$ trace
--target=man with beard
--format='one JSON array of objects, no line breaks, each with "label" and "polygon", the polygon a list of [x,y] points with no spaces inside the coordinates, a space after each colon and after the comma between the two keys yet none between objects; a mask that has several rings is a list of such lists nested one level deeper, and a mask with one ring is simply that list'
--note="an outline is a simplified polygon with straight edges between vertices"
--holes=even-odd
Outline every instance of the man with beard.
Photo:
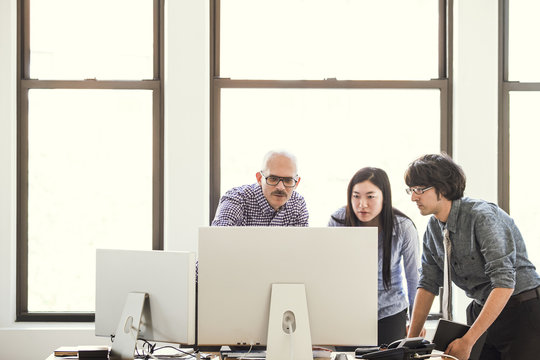
[{"label": "man with beard", "polygon": [[264,156],[262,170],[256,173],[257,183],[236,187],[228,191],[221,198],[212,226],[308,226],[309,215],[303,197],[295,191],[300,181],[297,171],[296,157],[286,151],[270,151]]}]

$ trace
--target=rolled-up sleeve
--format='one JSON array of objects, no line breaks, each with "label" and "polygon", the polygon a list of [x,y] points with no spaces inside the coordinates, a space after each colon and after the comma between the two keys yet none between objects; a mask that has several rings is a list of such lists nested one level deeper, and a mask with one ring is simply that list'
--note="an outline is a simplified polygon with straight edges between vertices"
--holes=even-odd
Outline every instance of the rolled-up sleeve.
[{"label": "rolled-up sleeve", "polygon": [[476,217],[474,227],[475,237],[485,261],[484,270],[486,275],[490,279],[492,288],[514,288],[516,281],[516,272],[515,268],[516,260],[516,249],[515,242],[511,227],[504,221],[499,218],[496,210],[490,213],[481,213]]},{"label": "rolled-up sleeve", "polygon": [[423,240],[422,264],[420,274],[420,278],[418,287],[426,290],[436,295],[439,295],[439,289],[443,283],[443,273],[436,261],[435,258],[438,254],[435,250],[434,242],[432,237],[433,235],[428,227],[425,232]]}]

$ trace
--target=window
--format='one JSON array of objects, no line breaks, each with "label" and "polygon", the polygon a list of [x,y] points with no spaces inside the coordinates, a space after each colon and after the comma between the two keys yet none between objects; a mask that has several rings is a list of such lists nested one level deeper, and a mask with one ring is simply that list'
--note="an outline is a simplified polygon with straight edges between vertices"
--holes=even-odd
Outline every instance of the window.
[{"label": "window", "polygon": [[210,222],[213,218],[221,195],[232,187],[255,182],[255,173],[259,171],[263,155],[270,149],[286,149],[297,155],[301,182],[297,190],[305,197],[310,214],[310,226],[326,226],[331,214],[346,203],[346,187],[354,172],[366,165],[386,169],[391,181],[394,205],[411,217],[417,226],[421,238],[428,219],[421,216],[404,191],[403,174],[409,163],[422,154],[444,150],[451,154],[451,37],[452,1],[410,0],[353,1],[349,0],[275,0],[212,0],[211,139]]},{"label": "window", "polygon": [[530,44],[540,36],[540,27],[534,15],[540,13],[540,6],[537,2],[524,0],[500,0],[500,6],[503,14],[501,24],[502,48],[501,52],[502,74],[500,87],[501,103],[499,134],[499,204],[513,217],[525,240],[530,260],[538,267],[540,263],[540,236],[536,230],[536,223],[540,213],[532,204],[540,200],[540,197],[531,185],[540,174],[536,166],[532,165],[540,153],[537,147],[531,145],[537,141],[535,135],[540,128],[537,120],[540,116],[540,72],[537,65],[540,60],[540,50]]},{"label": "window", "polygon": [[19,5],[19,54],[18,169],[18,252],[17,321],[93,321],[95,282],[95,248],[158,249],[163,247],[162,191],[163,187],[162,138],[162,2],[158,0],[99,0],[95,1],[67,0],[20,0]]},{"label": "window", "polygon": [[302,181],[298,189],[306,198],[310,211],[310,225],[325,227],[330,214],[345,202],[346,185],[354,172],[365,165],[383,167],[391,177],[396,205],[412,216],[421,230],[425,222],[404,192],[403,172],[411,161],[423,153],[443,151],[451,152],[450,99],[447,53],[447,23],[448,3],[425,0],[407,1],[392,0],[376,1],[254,1],[214,0],[213,5],[213,48],[211,152],[211,219],[220,197],[229,188],[253,181],[265,151],[276,148],[288,149],[297,155]]}]

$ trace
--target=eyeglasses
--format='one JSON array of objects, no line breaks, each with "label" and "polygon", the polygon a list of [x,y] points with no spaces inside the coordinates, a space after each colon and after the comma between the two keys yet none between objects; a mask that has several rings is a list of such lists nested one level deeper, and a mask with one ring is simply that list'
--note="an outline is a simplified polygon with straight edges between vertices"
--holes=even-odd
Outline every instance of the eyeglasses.
[{"label": "eyeglasses", "polygon": [[429,187],[422,188],[418,187],[410,188],[405,189],[405,190],[408,195],[412,195],[413,192],[418,195],[421,195],[428,190],[432,188],[433,188],[433,186],[429,186]]},{"label": "eyeglasses", "polygon": [[280,177],[272,175],[268,176],[268,177],[264,175],[262,171],[259,173],[264,177],[267,184],[271,186],[277,186],[279,183],[281,181],[285,187],[291,188],[295,186],[298,180],[298,178],[288,177]]}]

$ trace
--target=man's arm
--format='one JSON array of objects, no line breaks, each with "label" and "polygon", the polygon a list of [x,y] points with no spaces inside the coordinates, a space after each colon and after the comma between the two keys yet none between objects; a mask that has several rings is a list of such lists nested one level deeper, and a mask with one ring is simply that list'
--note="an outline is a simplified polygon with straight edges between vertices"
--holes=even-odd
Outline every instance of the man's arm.
[{"label": "man's arm", "polygon": [[460,359],[468,359],[472,348],[478,339],[491,325],[497,318],[507,303],[514,290],[511,288],[494,288],[489,295],[483,308],[478,317],[471,327],[463,337],[457,339],[450,343],[445,353],[452,355]]},{"label": "man's arm", "polygon": [[414,304],[413,311],[407,337],[417,337],[424,333],[423,328],[428,315],[435,297],[435,294],[422,288],[418,288],[415,299]]},{"label": "man's arm", "polygon": [[215,217],[210,226],[239,226],[242,224],[243,216],[243,204],[233,197],[229,197],[226,193],[221,199],[217,209]]},{"label": "man's arm", "polygon": [[304,199],[302,198],[301,197],[298,203],[298,213],[294,226],[307,227],[308,227],[309,223],[309,213]]}]

